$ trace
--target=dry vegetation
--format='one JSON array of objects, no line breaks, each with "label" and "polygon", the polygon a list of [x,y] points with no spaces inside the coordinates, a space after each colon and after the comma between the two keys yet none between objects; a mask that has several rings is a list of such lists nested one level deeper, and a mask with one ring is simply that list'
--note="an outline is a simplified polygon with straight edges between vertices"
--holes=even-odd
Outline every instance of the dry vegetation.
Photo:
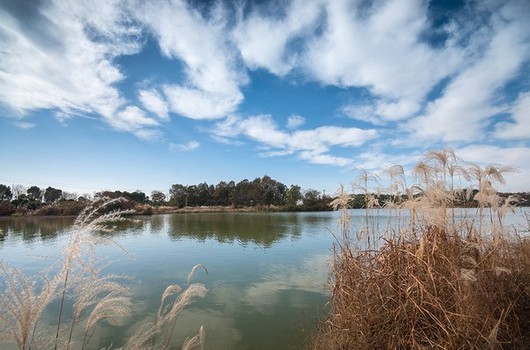
[{"label": "dry vegetation", "polygon": [[[403,225],[390,225],[384,230],[375,230],[370,223],[370,210],[379,207],[377,191],[369,191],[370,184],[379,183],[379,178],[364,173],[355,184],[354,190],[365,190],[367,215],[364,224],[355,233],[351,232],[346,209],[352,197],[343,190],[333,203],[336,208],[342,208],[342,237],[338,238],[334,254],[331,311],[310,346],[315,349],[528,349],[530,342],[530,244],[528,237],[505,225],[504,218],[515,198],[500,200],[493,185],[504,182],[503,173],[513,169],[465,165],[450,149],[437,152],[428,152],[412,173],[419,183],[408,187],[402,167],[396,166],[385,171],[390,179],[390,188],[385,192],[395,199],[380,206],[391,210]],[[470,184],[479,190],[475,197],[479,204],[479,209],[460,210],[463,216],[456,216],[457,210],[452,208],[453,198],[466,192],[458,188],[461,183]]]},{"label": "dry vegetation", "polygon": [[[74,223],[69,241],[59,266],[37,276],[27,276],[21,271],[0,262],[0,286],[5,286],[0,299],[0,345],[15,344],[20,349],[87,349],[97,326],[105,321],[111,324],[117,324],[131,314],[131,291],[127,282],[131,280],[126,276],[103,274],[102,269],[107,266],[95,255],[96,244],[108,243],[120,246],[112,239],[113,223],[124,220],[122,216],[132,211],[111,210],[121,206],[122,199],[100,199],[87,206]],[[207,292],[203,284],[189,283],[196,269],[204,266],[198,265],[192,269],[188,281],[188,285],[184,290],[177,285],[168,286],[161,299],[160,305],[153,324],[138,332],[130,339],[124,341],[123,349],[168,349],[175,347],[173,333],[176,326],[175,320],[182,309],[196,297],[203,297]],[[204,346],[204,331],[201,327],[198,335],[184,341],[183,350]],[[42,320],[45,311],[56,316],[57,320],[52,333],[49,323]],[[57,305],[57,310],[51,310]]]}]

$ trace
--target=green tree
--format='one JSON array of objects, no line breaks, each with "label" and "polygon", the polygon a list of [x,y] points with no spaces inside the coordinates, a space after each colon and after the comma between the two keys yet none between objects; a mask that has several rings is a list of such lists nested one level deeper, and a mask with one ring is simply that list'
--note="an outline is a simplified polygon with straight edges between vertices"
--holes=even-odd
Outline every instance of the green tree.
[{"label": "green tree", "polygon": [[166,196],[163,192],[154,190],[156,191],[154,191],[151,192],[151,201],[156,205],[160,205],[164,204],[166,200]]},{"label": "green tree", "polygon": [[271,205],[276,205],[280,206],[285,204],[287,188],[283,183],[277,181],[266,175],[261,179],[259,187],[259,199],[261,199],[262,204],[270,206]]},{"label": "green tree", "polygon": [[[214,205],[227,206],[231,204],[230,200],[230,196],[232,189],[233,191],[233,185],[231,188],[227,182],[221,181],[215,187],[213,193],[212,200],[214,204]],[[233,180],[231,183],[233,184]]]},{"label": "green tree", "polygon": [[27,207],[30,201],[29,202],[28,198],[26,194],[19,194],[16,198],[11,201],[11,202],[15,207],[16,208],[20,208]]},{"label": "green tree", "polygon": [[292,209],[296,207],[299,201],[303,200],[303,196],[301,191],[301,187],[297,185],[292,185],[289,189],[286,194],[286,206],[290,209]]},{"label": "green tree", "polygon": [[316,190],[312,189],[305,191],[303,199],[304,210],[319,210],[320,206],[320,192]]},{"label": "green tree", "polygon": [[44,198],[46,203],[52,203],[57,201],[61,198],[62,194],[62,190],[53,188],[54,187],[47,187],[44,193]]},{"label": "green tree", "polygon": [[210,204],[211,196],[214,193],[210,193],[210,187],[205,181],[204,183],[200,183],[196,188],[196,201],[195,205],[200,206],[205,206]]},{"label": "green tree", "polygon": [[125,196],[129,199],[135,202],[144,204],[148,202],[148,198],[145,193],[139,190],[137,190],[131,193],[124,192],[126,193]]},{"label": "green tree", "polygon": [[187,198],[186,186],[185,186],[181,184],[173,184],[170,189],[169,194],[170,192],[170,205],[180,208],[184,207],[185,206],[187,201],[186,196]]},{"label": "green tree", "polygon": [[36,201],[41,202],[42,200],[43,192],[39,187],[35,186],[31,186],[26,190],[29,199],[33,201]]},{"label": "green tree", "polygon": [[3,184],[0,184],[0,200],[11,200],[12,198],[12,192],[10,186],[7,186]]},{"label": "green tree", "polygon": [[252,193],[253,191],[253,187],[251,183],[250,183],[248,179],[245,179],[236,184],[232,197],[232,201],[234,205],[239,207],[242,206],[249,206],[257,202],[253,202],[255,198]]}]

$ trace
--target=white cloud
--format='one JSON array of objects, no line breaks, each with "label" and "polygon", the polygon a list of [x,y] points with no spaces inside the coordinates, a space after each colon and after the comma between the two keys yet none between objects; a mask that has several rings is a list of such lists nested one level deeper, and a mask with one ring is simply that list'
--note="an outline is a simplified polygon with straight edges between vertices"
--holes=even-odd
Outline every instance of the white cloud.
[{"label": "white cloud", "polygon": [[118,130],[131,132],[141,139],[153,140],[161,137],[161,132],[153,128],[159,126],[159,122],[154,119],[147,116],[144,111],[135,106],[127,106],[126,108],[118,112],[114,115],[105,119],[109,124]]},{"label": "white cloud", "polygon": [[[376,134],[375,130],[370,130],[355,128],[349,128],[330,126],[324,126],[310,130],[302,130],[292,133],[287,143],[292,147],[302,149],[306,147],[310,144],[316,145],[321,144],[333,146],[356,147],[360,146],[377,135]],[[308,146],[313,148],[316,146]]]},{"label": "white cloud", "polygon": [[382,123],[381,119],[377,115],[375,111],[375,107],[370,104],[360,103],[358,104],[350,104],[343,106],[340,110],[343,114],[349,118],[373,124],[374,125],[381,125]]},{"label": "white cloud", "polygon": [[498,124],[496,128],[495,135],[497,138],[504,139],[530,139],[530,92],[528,92],[520,95],[514,104],[511,115],[513,122],[509,122]]},{"label": "white cloud", "polygon": [[163,54],[172,59],[180,60],[185,66],[184,71],[185,81],[179,84],[167,84],[162,88],[168,101],[171,111],[192,119],[209,119],[223,117],[234,111],[244,98],[239,87],[247,82],[246,73],[238,67],[237,56],[231,52],[232,48],[226,38],[225,17],[224,9],[219,4],[216,11],[211,11],[211,18],[204,18],[199,11],[192,8],[183,1],[147,3],[137,7],[134,11],[135,16],[142,22],[155,37]]},{"label": "white cloud", "polygon": [[192,119],[217,119],[235,111],[236,108],[243,99],[243,95],[239,92],[232,94],[225,94],[221,92],[211,92],[193,88],[188,88],[175,85],[167,85],[163,87],[164,93],[168,100],[171,110],[174,112]]},{"label": "white cloud", "polygon": [[73,20],[70,16],[66,16],[60,8],[50,6],[42,10],[42,17],[30,28],[25,27],[32,24],[25,23],[5,12],[0,12],[0,31],[3,43],[8,49],[0,52],[0,99],[7,105],[21,114],[33,109],[58,109],[66,113],[94,110],[97,106],[96,102],[101,99],[110,104],[119,105],[121,101],[116,90],[108,85],[122,78],[120,72],[112,67],[105,58],[105,48],[96,46],[84,35],[82,23]]},{"label": "white cloud", "polygon": [[117,127],[117,128],[125,130],[137,129],[146,126],[156,126],[160,124],[155,120],[146,116],[142,110],[135,106],[128,106],[123,110],[117,113],[115,117],[108,121]]},{"label": "white cloud", "polygon": [[29,20],[0,9],[0,36],[5,48],[0,53],[0,102],[18,113],[18,118],[23,118],[29,111],[47,109],[54,111],[58,119],[62,121],[78,114],[93,114],[102,116],[107,123],[115,128],[132,132],[141,138],[154,138],[154,131],[141,128],[158,124],[144,116],[137,107],[128,106],[120,112],[126,102],[115,84],[125,78],[113,61],[117,56],[136,53],[141,49],[141,43],[137,40],[141,30],[128,20],[125,12],[118,2],[100,2],[54,1],[46,2],[39,8],[34,8],[23,16],[34,16]]},{"label": "white cloud", "polygon": [[292,115],[288,117],[287,124],[287,128],[290,129],[296,129],[301,126],[305,123],[305,118],[301,117],[303,116],[296,115]]},{"label": "white cloud", "polygon": [[134,135],[141,139],[146,140],[160,140],[164,135],[160,130],[156,129],[151,129],[142,128],[131,131]]},{"label": "white cloud", "polygon": [[15,125],[20,128],[23,129],[30,129],[36,126],[36,124],[27,122],[16,122]]},{"label": "white cloud", "polygon": [[332,147],[358,147],[373,139],[378,135],[374,129],[365,130],[357,128],[349,128],[326,126],[308,130],[298,130],[291,132],[280,130],[270,115],[259,115],[245,118],[239,118],[232,116],[223,121],[216,124],[213,135],[224,139],[232,139],[242,136],[258,142],[266,151],[261,155],[270,156],[276,156],[292,154],[297,154],[299,158],[315,164],[326,164],[344,166],[351,163],[350,159],[331,155]]},{"label": "white cloud", "polygon": [[167,104],[164,100],[156,90],[152,89],[153,90],[139,90],[139,99],[145,108],[156,115],[162,120],[169,121],[168,108]]},{"label": "white cloud", "polygon": [[427,3],[420,1],[385,1],[373,3],[371,8],[362,10],[360,5],[344,0],[327,2],[326,11],[326,21],[323,34],[308,41],[308,50],[304,58],[304,65],[314,78],[326,84],[348,87],[366,87],[377,99],[375,103],[378,115],[386,119],[397,120],[409,117],[418,111],[424,98],[436,83],[453,72],[462,60],[461,53],[451,47],[433,48],[421,40],[422,33],[428,28],[427,11]]},{"label": "white cloud", "polygon": [[331,154],[322,153],[318,150],[302,151],[299,153],[299,157],[304,160],[308,161],[313,164],[331,165],[342,166],[347,166],[352,164],[353,160],[348,158],[335,156],[329,155]]},{"label": "white cloud", "polygon": [[170,143],[169,146],[172,151],[177,152],[184,152],[193,150],[198,148],[201,145],[196,141],[191,141],[184,144],[178,144]]},{"label": "white cloud", "polygon": [[[484,138],[488,118],[498,113],[507,111],[507,107],[496,103],[497,92],[517,74],[522,64],[530,58],[530,28],[527,23],[527,18],[522,18],[521,14],[511,13],[512,18],[506,17],[501,18],[493,15],[493,24],[491,40],[485,43],[486,49],[482,57],[463,71],[452,80],[440,98],[428,104],[425,115],[411,121],[408,125],[419,138],[449,141],[466,141]],[[506,16],[510,13],[500,11]]]},{"label": "white cloud", "polygon": [[377,103],[377,107],[376,108],[377,114],[384,117],[384,119],[392,121],[396,121],[408,118],[420,109],[421,104],[417,101],[405,99],[401,99],[396,102],[381,101]]},{"label": "white cloud", "polygon": [[[241,20],[233,31],[233,38],[247,66],[251,69],[263,68],[278,76],[284,76],[295,66],[297,59],[297,54],[293,52],[288,52],[288,46],[291,40],[308,35],[316,26],[316,22],[320,14],[323,1],[294,0],[287,5],[286,15],[281,17],[263,15],[259,7],[246,18]],[[278,5],[275,3],[261,5],[265,7]]]}]

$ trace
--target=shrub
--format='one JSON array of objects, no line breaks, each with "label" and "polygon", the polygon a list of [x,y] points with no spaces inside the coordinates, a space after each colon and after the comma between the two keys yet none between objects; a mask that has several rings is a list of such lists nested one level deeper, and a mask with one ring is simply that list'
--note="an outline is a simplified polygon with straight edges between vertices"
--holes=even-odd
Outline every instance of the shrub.
[{"label": "shrub", "polygon": [[13,205],[7,200],[2,200],[4,201],[0,201],[0,216],[8,216],[12,215],[15,211],[15,209]]},{"label": "shrub", "polygon": [[38,209],[33,212],[33,215],[40,216],[58,216],[63,215],[63,209],[56,204],[50,204],[42,207]]}]

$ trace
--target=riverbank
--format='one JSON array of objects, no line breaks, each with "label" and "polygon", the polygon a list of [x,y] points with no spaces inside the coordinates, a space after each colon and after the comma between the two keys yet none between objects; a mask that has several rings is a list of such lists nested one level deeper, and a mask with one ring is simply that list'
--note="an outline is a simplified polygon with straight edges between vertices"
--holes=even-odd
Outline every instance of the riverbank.
[{"label": "riverbank", "polygon": [[[191,206],[179,208],[171,206],[156,206],[148,204],[140,204],[129,201],[124,201],[121,206],[116,208],[117,209],[133,211],[131,215],[145,215],[183,213],[212,213],[253,212],[284,212],[307,211],[314,211],[316,210],[308,210],[304,206],[292,207],[270,206],[245,206],[241,207],[227,206],[201,206],[193,207]],[[85,207],[87,203],[79,202],[63,202],[47,205],[33,210],[25,209],[17,209],[13,208],[8,211],[4,211],[0,217],[45,217],[49,216],[58,217],[76,217]],[[324,210],[321,208],[315,211],[331,211],[333,209],[329,206]]]}]

